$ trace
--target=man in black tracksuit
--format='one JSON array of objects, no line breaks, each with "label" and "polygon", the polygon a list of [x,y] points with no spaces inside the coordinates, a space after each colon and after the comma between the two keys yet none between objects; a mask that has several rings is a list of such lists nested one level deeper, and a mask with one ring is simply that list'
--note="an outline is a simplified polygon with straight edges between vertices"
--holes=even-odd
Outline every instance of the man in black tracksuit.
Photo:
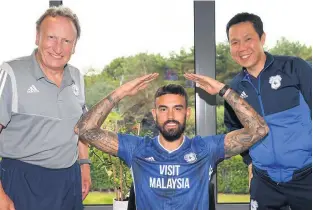
[{"label": "man in black tracksuit", "polygon": [[[263,30],[263,24],[259,16],[247,13],[239,13],[228,22],[226,30],[230,46],[230,53],[235,62],[243,67],[241,72],[233,78],[230,85],[232,89],[239,93],[240,97],[244,98],[266,121],[270,129],[269,135],[251,148],[244,158],[246,164],[253,163],[253,176],[250,189],[251,198],[250,203],[251,209],[259,210],[280,209],[288,204],[292,210],[312,210],[312,173],[311,169],[312,159],[312,122],[311,118],[312,102],[312,67],[306,62],[300,58],[288,56],[276,56],[263,51],[266,36]],[[243,127],[229,105],[225,102],[225,123],[229,130],[235,130]]]}]

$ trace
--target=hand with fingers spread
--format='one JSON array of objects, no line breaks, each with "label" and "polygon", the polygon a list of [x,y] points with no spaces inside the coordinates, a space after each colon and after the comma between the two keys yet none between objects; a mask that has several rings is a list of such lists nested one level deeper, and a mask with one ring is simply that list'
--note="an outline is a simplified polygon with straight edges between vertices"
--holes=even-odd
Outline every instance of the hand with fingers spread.
[{"label": "hand with fingers spread", "polygon": [[214,95],[218,94],[221,89],[226,85],[214,79],[207,76],[200,75],[191,73],[185,73],[184,76],[187,79],[192,81],[196,83],[197,87],[199,87],[206,91],[208,93],[212,95]]},{"label": "hand with fingers spread", "polygon": [[121,95],[122,97],[127,96],[131,96],[136,94],[141,90],[146,88],[150,82],[157,78],[159,74],[157,73],[153,73],[151,74],[145,75],[128,82],[120,86],[117,90]]}]

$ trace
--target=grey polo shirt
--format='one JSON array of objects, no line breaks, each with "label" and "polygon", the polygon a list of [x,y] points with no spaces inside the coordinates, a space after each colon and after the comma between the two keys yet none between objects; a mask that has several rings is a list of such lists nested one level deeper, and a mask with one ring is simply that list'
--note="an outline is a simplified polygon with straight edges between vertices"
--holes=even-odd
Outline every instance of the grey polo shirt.
[{"label": "grey polo shirt", "polygon": [[86,110],[85,106],[84,85],[83,77],[80,73],[79,70],[68,64],[64,70],[63,79],[60,88],[58,87],[44,75],[35,58],[36,49],[31,56],[24,57],[8,62],[2,64],[0,70],[0,123],[5,127],[0,134],[0,156],[15,159],[48,168],[66,168],[71,166],[77,160],[78,154],[78,137],[74,132],[74,127],[81,116]]}]

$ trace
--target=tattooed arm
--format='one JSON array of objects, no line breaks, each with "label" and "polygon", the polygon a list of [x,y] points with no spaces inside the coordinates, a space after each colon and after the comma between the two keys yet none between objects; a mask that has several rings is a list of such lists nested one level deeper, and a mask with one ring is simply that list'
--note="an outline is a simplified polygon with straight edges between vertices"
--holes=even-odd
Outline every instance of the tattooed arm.
[{"label": "tattooed arm", "polygon": [[75,132],[79,135],[80,140],[94,146],[98,149],[102,151],[116,156],[118,151],[118,137],[116,133],[111,131],[101,129],[101,126],[113,108],[123,97],[135,95],[139,91],[147,87],[147,84],[156,78],[159,75],[155,73],[140,77],[124,84],[118,88],[91,108],[84,116],[80,119],[75,128]]},{"label": "tattooed arm", "polygon": [[244,128],[227,133],[225,137],[224,150],[225,148],[225,156],[228,157],[236,155],[241,153],[248,149],[253,145],[266,136],[269,131],[269,129],[265,121],[244,99],[240,98],[238,94],[234,90],[229,89],[225,94],[223,98],[224,98],[233,109]]},{"label": "tattooed arm", "polygon": [[[244,99],[240,98],[238,94],[234,90],[228,89],[223,97],[233,109],[244,128],[227,133],[225,137],[224,145],[225,153],[225,157],[233,156],[239,154],[248,149],[253,145],[263,138],[269,132],[269,128],[264,120]],[[203,89],[207,92],[212,95],[216,95],[225,85],[209,77],[193,74],[185,74],[184,76],[188,79],[194,81],[197,85],[199,87]]]},{"label": "tattooed arm", "polygon": [[99,102],[94,106],[84,115],[82,117],[77,124],[75,128],[75,132],[79,135],[79,139],[84,142],[94,146],[98,149],[102,151],[113,155],[117,155],[118,145],[118,141],[117,134],[113,132],[101,129],[102,124],[115,105],[120,101],[121,97],[119,92],[113,91],[112,93]]}]

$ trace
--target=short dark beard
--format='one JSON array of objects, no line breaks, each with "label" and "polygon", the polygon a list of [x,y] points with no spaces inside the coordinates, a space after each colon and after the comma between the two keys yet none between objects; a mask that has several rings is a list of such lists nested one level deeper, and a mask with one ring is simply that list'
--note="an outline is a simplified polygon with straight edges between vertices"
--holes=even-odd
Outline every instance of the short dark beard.
[{"label": "short dark beard", "polygon": [[[168,120],[165,122],[164,122],[163,126],[160,125],[158,121],[158,119],[156,116],[156,126],[166,141],[171,142],[173,142],[179,139],[183,134],[185,130],[186,124],[186,117],[185,115],[184,123],[182,124],[175,120]],[[169,123],[175,123],[179,126],[178,127],[177,129],[169,129],[168,132],[165,128],[166,124],[168,124]]]}]

